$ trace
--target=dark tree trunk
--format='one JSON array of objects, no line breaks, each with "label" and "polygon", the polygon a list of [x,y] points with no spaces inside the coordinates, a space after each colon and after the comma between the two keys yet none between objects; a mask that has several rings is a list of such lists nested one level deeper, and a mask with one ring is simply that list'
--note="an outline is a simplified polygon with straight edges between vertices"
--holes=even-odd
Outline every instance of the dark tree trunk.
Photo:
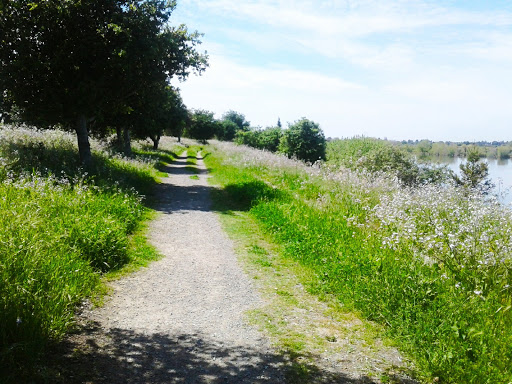
[{"label": "dark tree trunk", "polygon": [[178,142],[181,142],[181,137],[179,134],[178,138]]},{"label": "dark tree trunk", "polygon": [[157,150],[159,145],[159,141],[161,137],[162,136],[158,134],[156,135],[149,135],[149,138],[152,140],[153,144],[153,149],[156,150]]},{"label": "dark tree trunk", "polygon": [[116,145],[118,150],[121,151],[122,147],[123,140],[122,135],[122,131],[121,127],[117,126],[116,129],[117,142]]},{"label": "dark tree trunk", "polygon": [[77,120],[76,124],[75,129],[77,136],[78,145],[79,151],[79,156],[81,164],[87,168],[92,167],[92,156],[88,136],[87,123],[87,119],[85,115],[80,115]]},{"label": "dark tree trunk", "polygon": [[156,150],[157,150],[159,145],[159,141],[161,137],[160,135],[156,135],[156,136],[153,140],[153,149]]},{"label": "dark tree trunk", "polygon": [[129,129],[125,127],[124,129],[123,127],[123,151],[125,155],[126,156],[130,156],[132,155],[130,138],[130,134]]}]

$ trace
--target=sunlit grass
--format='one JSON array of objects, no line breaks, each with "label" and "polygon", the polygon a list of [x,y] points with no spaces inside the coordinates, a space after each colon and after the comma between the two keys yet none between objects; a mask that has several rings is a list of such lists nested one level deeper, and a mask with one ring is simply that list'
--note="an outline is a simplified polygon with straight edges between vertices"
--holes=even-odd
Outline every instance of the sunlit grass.
[{"label": "sunlit grass", "polygon": [[432,187],[402,188],[396,179],[343,168],[311,167],[264,152],[218,143],[215,151],[207,160],[214,174],[241,209],[246,209],[275,240],[283,246],[283,254],[310,269],[315,277],[310,288],[319,294],[335,294],[345,308],[353,308],[387,327],[389,333],[416,362],[426,380],[462,383],[508,383],[512,378],[512,358],[511,231],[512,219],[510,213],[498,204],[477,195],[464,195],[449,187]]},{"label": "sunlit grass", "polygon": [[60,339],[72,325],[76,306],[84,299],[101,291],[101,281],[104,276],[111,278],[131,271],[157,258],[159,254],[146,243],[143,224],[152,214],[144,205],[145,195],[150,193],[157,181],[159,161],[170,161],[173,157],[173,145],[160,152],[136,150],[136,158],[130,159],[114,154],[102,142],[92,141],[94,166],[86,172],[79,167],[75,136],[61,131],[43,131],[25,127],[0,127],[0,368],[0,380],[17,381],[30,379],[18,375],[29,374],[31,364],[48,343]]}]

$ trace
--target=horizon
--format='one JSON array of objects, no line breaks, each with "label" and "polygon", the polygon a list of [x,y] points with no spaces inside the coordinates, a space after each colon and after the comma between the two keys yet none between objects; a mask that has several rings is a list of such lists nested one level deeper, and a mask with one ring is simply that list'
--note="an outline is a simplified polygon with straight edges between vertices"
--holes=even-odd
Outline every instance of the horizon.
[{"label": "horizon", "polygon": [[275,126],[279,117],[284,126],[305,117],[318,123],[327,137],[366,136],[400,141],[426,138],[433,141],[510,141],[512,123],[512,3],[504,1],[409,1],[397,0],[325,1],[249,0],[242,3],[234,0],[191,0],[178,3],[171,19],[172,25],[186,24],[189,30],[204,33],[199,50],[209,52],[210,66],[202,76],[191,76],[184,83],[173,82],[179,89],[188,108],[210,110],[218,118],[230,109],[244,114],[253,127]]}]

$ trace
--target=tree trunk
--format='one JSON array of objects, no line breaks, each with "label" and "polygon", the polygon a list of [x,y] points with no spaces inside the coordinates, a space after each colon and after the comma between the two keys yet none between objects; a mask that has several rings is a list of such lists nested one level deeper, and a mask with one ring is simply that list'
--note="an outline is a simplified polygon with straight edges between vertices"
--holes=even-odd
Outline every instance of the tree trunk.
[{"label": "tree trunk", "polygon": [[153,137],[151,137],[151,139],[153,142],[153,149],[156,150],[157,150],[159,145],[159,141],[161,137],[161,136],[157,134]]},{"label": "tree trunk", "polygon": [[121,127],[117,126],[116,128],[117,144],[116,142],[117,150],[121,151],[122,149],[123,138],[122,137],[122,131]]},{"label": "tree trunk", "polygon": [[123,127],[123,149],[125,156],[131,157],[130,156],[132,155],[130,138],[130,134],[129,129],[125,127],[124,129]]},{"label": "tree trunk", "polygon": [[181,137],[182,136],[178,135],[178,140],[179,144],[181,141]]},{"label": "tree trunk", "polygon": [[92,156],[88,136],[87,123],[87,119],[85,115],[80,115],[77,120],[76,124],[75,129],[77,136],[78,145],[80,162],[84,167],[88,168],[92,166]]}]

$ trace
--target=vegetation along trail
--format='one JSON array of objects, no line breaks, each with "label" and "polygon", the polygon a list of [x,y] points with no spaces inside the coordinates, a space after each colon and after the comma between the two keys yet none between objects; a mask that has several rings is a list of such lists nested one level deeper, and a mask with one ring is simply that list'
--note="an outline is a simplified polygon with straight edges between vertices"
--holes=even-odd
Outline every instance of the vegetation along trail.
[{"label": "vegetation along trail", "polygon": [[[299,316],[296,310],[272,306],[272,299],[261,292],[262,276],[255,285],[250,278],[254,271],[242,271],[235,250],[241,245],[231,241],[223,231],[217,214],[212,207],[206,169],[201,158],[196,159],[194,150],[190,150],[165,169],[169,176],[163,179],[156,192],[156,209],[161,213],[150,225],[149,240],[164,257],[146,268],[112,283],[112,295],[101,308],[85,309],[81,315],[82,330],[66,339],[62,345],[65,350],[58,362],[61,379],[68,383],[364,383],[374,383],[361,364],[368,367],[368,360],[359,349],[368,347],[351,345],[359,362],[355,364],[345,358],[342,364],[335,363],[336,358],[311,358],[305,354],[290,353],[268,333],[262,333],[250,318],[251,313],[265,313],[268,308],[285,316],[297,327],[313,329],[321,323],[324,330],[329,319],[323,317],[319,302],[310,298],[290,276],[285,279],[285,268],[280,268],[279,281],[272,277],[268,281],[280,291],[281,278],[294,289],[300,291],[301,303],[310,310]],[[391,361],[397,359],[393,351],[389,356]],[[269,313],[266,318],[270,322],[275,320]],[[294,332],[286,329],[287,338]]]}]

